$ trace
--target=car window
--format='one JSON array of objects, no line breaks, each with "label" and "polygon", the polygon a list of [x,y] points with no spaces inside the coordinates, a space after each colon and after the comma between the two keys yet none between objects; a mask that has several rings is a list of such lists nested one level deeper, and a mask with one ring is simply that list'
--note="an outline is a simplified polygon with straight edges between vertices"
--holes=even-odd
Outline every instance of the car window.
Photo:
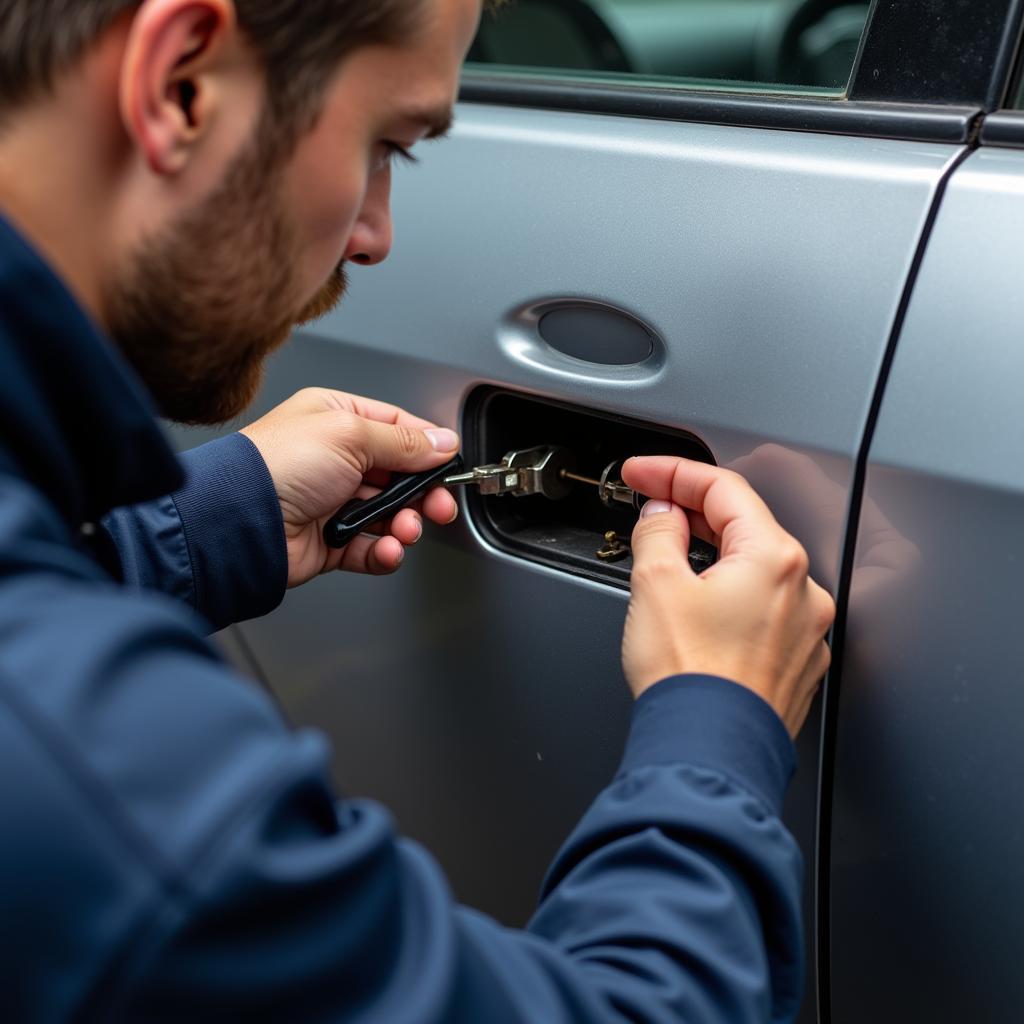
[{"label": "car window", "polygon": [[759,84],[761,88],[838,92],[846,89],[871,4],[823,0],[510,0],[486,15],[469,55],[470,70],[496,70],[595,79],[642,79],[646,83]]}]

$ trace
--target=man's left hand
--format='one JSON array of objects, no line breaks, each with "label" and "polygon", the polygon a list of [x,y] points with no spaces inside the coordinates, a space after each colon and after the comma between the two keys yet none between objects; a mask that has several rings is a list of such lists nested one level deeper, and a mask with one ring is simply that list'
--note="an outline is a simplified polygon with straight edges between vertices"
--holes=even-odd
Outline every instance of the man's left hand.
[{"label": "man's left hand", "polygon": [[288,555],[288,587],[295,587],[323,573],[337,569],[379,575],[390,574],[400,567],[406,548],[415,544],[423,533],[423,516],[441,525],[453,522],[459,509],[452,495],[441,487],[431,491],[415,506],[404,509],[378,529],[379,536],[359,535],[341,550],[330,549],[321,534],[327,521],[351,499],[372,497],[387,485],[392,472],[411,473],[432,469],[453,458],[459,448],[459,436],[391,405],[327,389],[312,388],[300,392],[242,431],[257,447],[270,471],[281,504]]}]

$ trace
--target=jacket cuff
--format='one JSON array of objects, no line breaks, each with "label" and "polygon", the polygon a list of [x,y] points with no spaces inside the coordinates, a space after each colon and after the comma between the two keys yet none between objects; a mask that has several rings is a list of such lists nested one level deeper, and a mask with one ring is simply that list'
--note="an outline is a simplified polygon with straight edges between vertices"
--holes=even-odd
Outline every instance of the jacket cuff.
[{"label": "jacket cuff", "polygon": [[785,727],[770,705],[750,690],[726,679],[703,675],[681,675],[663,681],[645,691],[635,702],[631,729],[618,775],[652,764],[682,763],[707,768],[729,778],[757,797],[777,815],[781,815],[783,799],[796,764],[796,751]]},{"label": "jacket cuff", "polygon": [[279,500],[269,470],[255,445],[245,436],[237,433],[203,445],[184,454],[181,460],[186,473],[186,486],[173,495],[186,540],[194,580],[197,610],[217,629],[271,612],[282,600],[286,591],[288,567],[286,543]]}]

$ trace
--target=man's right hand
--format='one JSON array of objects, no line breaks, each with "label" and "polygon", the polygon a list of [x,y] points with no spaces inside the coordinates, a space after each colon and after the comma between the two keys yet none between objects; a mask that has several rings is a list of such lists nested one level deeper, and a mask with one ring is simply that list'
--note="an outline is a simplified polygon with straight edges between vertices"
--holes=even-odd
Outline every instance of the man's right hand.
[{"label": "man's right hand", "polygon": [[[808,576],[808,557],[800,544],[780,527],[767,507],[742,477],[728,470],[673,457],[647,457],[628,460],[621,471],[625,484],[651,497],[633,534],[632,592],[623,645],[623,666],[634,697],[666,677],[694,673],[724,677],[749,688],[772,706],[794,738],[804,722],[815,693],[829,665],[831,654],[824,640],[836,614],[832,597]],[[720,561],[699,576],[691,570],[687,556],[691,532],[720,548]]]}]

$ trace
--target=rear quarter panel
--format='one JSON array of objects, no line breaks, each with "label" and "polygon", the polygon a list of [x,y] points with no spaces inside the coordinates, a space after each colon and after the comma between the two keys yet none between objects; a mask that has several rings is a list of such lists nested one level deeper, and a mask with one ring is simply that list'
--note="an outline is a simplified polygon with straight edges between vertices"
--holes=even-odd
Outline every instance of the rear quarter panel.
[{"label": "rear quarter panel", "polygon": [[1024,914],[1024,655],[1020,580],[1024,561],[1024,418],[1022,410],[1024,296],[1020,256],[1024,227],[1024,153],[981,149],[956,170],[942,204],[899,343],[871,451],[850,600],[847,647],[839,698],[831,862],[833,1022],[1019,1021],[1024,1000],[1021,943]]}]

